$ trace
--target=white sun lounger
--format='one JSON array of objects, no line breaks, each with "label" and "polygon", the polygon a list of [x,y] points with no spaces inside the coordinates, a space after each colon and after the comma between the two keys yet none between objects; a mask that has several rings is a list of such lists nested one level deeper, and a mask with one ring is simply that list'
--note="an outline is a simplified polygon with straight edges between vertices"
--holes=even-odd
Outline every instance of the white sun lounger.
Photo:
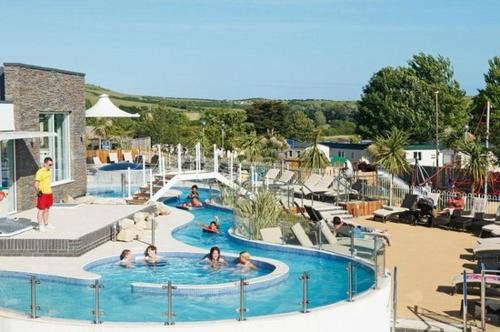
[{"label": "white sun lounger", "polygon": [[100,159],[100,158],[96,156],[97,157],[93,157],[93,162],[95,166],[102,166],[103,164]]},{"label": "white sun lounger", "polygon": [[[307,235],[300,223],[297,223],[292,226],[292,231],[299,242],[303,247],[310,248],[316,248],[310,239]],[[323,249],[344,255],[349,256],[350,252],[349,248],[338,244],[326,244],[322,246],[322,250]]]},{"label": "white sun lounger", "polygon": [[500,246],[500,237],[492,237],[490,238],[480,238],[477,240],[477,244],[499,244]]},{"label": "white sun lounger", "polygon": [[482,257],[500,257],[500,244],[492,243],[487,243],[483,244],[480,244],[475,246],[473,249],[474,254],[478,259]]},{"label": "white sun lounger", "polygon": [[281,174],[280,178],[274,181],[278,184],[288,184],[292,179],[295,174],[292,171],[288,170],[284,170]]},{"label": "white sun lounger", "polygon": [[123,152],[123,157],[124,161],[131,163],[133,162],[132,153],[130,152]]},{"label": "white sun lounger", "polygon": [[417,195],[411,194],[407,194],[404,199],[402,203],[401,207],[389,206],[384,205],[382,209],[375,210],[373,213],[374,218],[376,219],[378,218],[384,220],[389,217],[393,215],[397,215],[401,213],[406,212],[410,210],[410,206],[415,204],[417,199]]},{"label": "white sun lounger", "polygon": [[325,175],[320,178],[320,179],[316,184],[311,187],[305,187],[303,188],[304,194],[319,193],[323,193],[329,191],[329,187],[332,185],[333,181],[333,176],[329,175]]},{"label": "white sun lounger", "polygon": [[282,244],[283,242],[282,240],[283,238],[281,230],[279,227],[274,227],[270,228],[264,228],[260,229],[260,233],[263,240],[264,241],[266,242],[278,244]]},{"label": "white sun lounger", "polygon": [[116,152],[111,152],[110,151],[109,156],[110,163],[118,163],[119,161],[118,156]]},{"label": "white sun lounger", "polygon": [[265,182],[267,179],[268,183],[267,181],[268,184],[273,184],[277,179],[280,172],[280,170],[275,168],[271,168],[273,169],[269,169],[266,174],[265,177],[266,180],[262,181],[257,181],[255,184],[255,186],[259,187],[264,185],[267,183]]},{"label": "white sun lounger", "polygon": [[[348,237],[336,237],[331,231],[329,227],[325,221],[321,219],[320,226],[321,232],[329,244],[338,244],[344,246],[350,247],[351,243],[351,239]],[[354,246],[356,250],[361,251],[367,251],[372,253],[374,249],[375,243],[373,239],[359,238],[354,238]],[[377,250],[379,250],[382,246],[382,240],[378,243]]]},{"label": "white sun lounger", "polygon": [[303,184],[296,184],[292,186],[293,191],[298,194],[302,194],[302,189],[306,190],[307,187],[311,188],[317,184],[322,178],[322,176],[318,174],[311,174],[306,180]]}]

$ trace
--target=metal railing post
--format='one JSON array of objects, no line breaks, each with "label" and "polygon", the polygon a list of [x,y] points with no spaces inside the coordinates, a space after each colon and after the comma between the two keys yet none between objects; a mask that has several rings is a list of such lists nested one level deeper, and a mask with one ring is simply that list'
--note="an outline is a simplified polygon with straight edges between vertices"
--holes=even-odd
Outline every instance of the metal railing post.
[{"label": "metal railing post", "polygon": [[31,303],[30,307],[31,311],[30,318],[34,319],[38,318],[37,312],[40,308],[37,304],[37,285],[41,283],[40,282],[36,277],[37,276],[31,276],[30,280],[31,288]]},{"label": "metal railing post", "polygon": [[375,278],[374,283],[374,289],[377,289],[378,287],[378,276],[379,272],[378,261],[378,237],[376,236],[375,235],[374,240],[373,256],[374,264],[374,274]]},{"label": "metal railing post", "polygon": [[155,237],[156,225],[155,217],[150,217],[152,218],[151,225],[151,245],[155,246]]},{"label": "metal railing post", "polygon": [[355,242],[354,233],[351,229],[350,234],[350,249],[351,257],[354,257],[355,255]]},{"label": "metal railing post", "polygon": [[240,291],[240,305],[238,310],[239,314],[238,321],[245,321],[246,319],[246,314],[247,310],[246,305],[246,294],[245,289],[248,284],[248,282],[246,282],[244,278],[241,278],[240,281],[239,285]]},{"label": "metal railing post", "polygon": [[393,279],[392,300],[392,332],[396,332],[397,318],[397,274],[398,270],[396,265],[393,271]]},{"label": "metal railing post", "polygon": [[167,290],[167,310],[165,314],[167,318],[165,322],[164,321],[164,325],[174,325],[175,323],[173,320],[173,316],[175,316],[175,314],[173,311],[173,290],[177,288],[176,286],[173,286],[171,281],[168,281],[167,285],[163,285],[162,288]]},{"label": "metal railing post", "polygon": [[467,273],[464,269],[463,274],[463,320],[463,331],[466,332],[467,332],[467,313],[468,309],[467,290]]},{"label": "metal railing post", "polygon": [[94,289],[94,310],[92,310],[92,315],[94,315],[94,319],[93,323],[96,324],[100,324],[102,323],[101,319],[100,300],[100,290],[103,286],[99,283],[99,280],[95,280],[94,284],[91,284],[90,287]]},{"label": "metal railing post", "polygon": [[321,226],[320,222],[318,222],[316,223],[318,242],[318,249],[321,250],[322,248],[322,239]]},{"label": "metal railing post", "polygon": [[348,294],[348,301],[351,302],[353,301],[353,263],[351,262],[349,262],[347,267],[348,285],[347,296]]},{"label": "metal railing post", "polygon": [[481,271],[481,287],[480,291],[481,319],[481,329],[483,332],[486,331],[486,292],[485,277],[485,273],[484,269],[482,270]]},{"label": "metal railing post", "polygon": [[298,279],[302,280],[302,293],[303,295],[301,303],[302,307],[301,313],[307,313],[309,312],[308,308],[309,302],[308,291],[308,287],[309,275],[307,272],[303,272],[302,276]]}]

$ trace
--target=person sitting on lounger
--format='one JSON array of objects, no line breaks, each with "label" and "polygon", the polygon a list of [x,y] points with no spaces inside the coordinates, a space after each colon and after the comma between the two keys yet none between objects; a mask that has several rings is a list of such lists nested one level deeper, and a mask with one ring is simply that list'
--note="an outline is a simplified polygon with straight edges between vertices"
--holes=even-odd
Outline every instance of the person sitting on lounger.
[{"label": "person sitting on lounger", "polygon": [[340,217],[334,217],[333,223],[335,230],[339,230],[342,226],[346,226],[350,228],[354,235],[354,237],[360,238],[364,237],[365,233],[375,234],[383,238],[386,242],[389,247],[390,245],[390,238],[389,233],[385,230],[381,230],[377,229],[367,226],[356,224],[347,223],[343,221]]},{"label": "person sitting on lounger", "polygon": [[439,212],[439,215],[443,216],[444,215],[452,215],[454,210],[462,211],[464,210],[465,204],[464,197],[463,199],[462,193],[458,192],[450,198],[448,202],[448,207]]},{"label": "person sitting on lounger", "polygon": [[235,262],[238,268],[239,267],[243,269],[243,270],[247,270],[256,269],[256,266],[251,262],[251,258],[249,253],[246,251],[241,251],[239,255]]},{"label": "person sitting on lounger", "polygon": [[216,268],[221,267],[221,266],[226,264],[225,260],[221,257],[220,250],[219,248],[215,246],[210,249],[210,253],[206,255],[203,259],[203,261],[207,262],[212,268]]},{"label": "person sitting on lounger", "polygon": [[124,249],[120,255],[120,260],[119,264],[123,267],[128,268],[132,268],[133,266],[132,260],[133,258],[131,250],[127,249]]},{"label": "person sitting on lounger", "polygon": [[192,189],[191,193],[188,196],[188,197],[191,201],[192,202],[184,203],[182,206],[186,208],[193,207],[200,207],[203,205],[202,204],[199,198],[200,196],[197,185],[193,185],[191,189]]}]

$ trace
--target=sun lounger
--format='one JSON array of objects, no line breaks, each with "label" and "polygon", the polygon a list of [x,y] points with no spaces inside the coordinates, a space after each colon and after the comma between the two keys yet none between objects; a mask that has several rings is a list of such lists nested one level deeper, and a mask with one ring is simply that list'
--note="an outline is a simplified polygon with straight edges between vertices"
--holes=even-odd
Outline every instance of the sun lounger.
[{"label": "sun lounger", "polygon": [[406,194],[402,203],[401,207],[387,206],[383,206],[383,208],[374,211],[374,219],[380,219],[383,221],[387,220],[387,218],[395,216],[415,209],[415,205],[418,199],[418,195],[412,194]]},{"label": "sun lounger", "polygon": [[475,256],[479,259],[487,257],[499,257],[500,259],[500,244],[496,243],[484,243],[476,245],[473,249],[473,252]]},{"label": "sun lounger", "polygon": [[329,191],[329,187],[332,185],[333,181],[333,177],[330,175],[325,175],[320,178],[320,179],[316,184],[310,187],[303,186],[305,187],[301,190],[305,195],[323,193]]},{"label": "sun lounger", "polygon": [[[467,273],[466,278],[467,290],[469,294],[480,295],[481,283],[482,279],[481,274],[477,273]],[[500,296],[500,275],[486,274],[485,277],[485,282],[488,286],[486,288],[487,296]],[[454,277],[452,284],[455,293],[461,294],[463,289],[464,278],[463,273]]]},{"label": "sun lounger", "polygon": [[108,156],[110,163],[118,163],[119,161],[118,156],[116,152],[110,152]]},{"label": "sun lounger", "polygon": [[[319,224],[320,229],[323,236],[331,246],[336,244],[350,248],[351,244],[351,237],[336,237],[331,231],[329,227],[325,221],[320,221]],[[356,251],[362,253],[362,252],[372,254],[375,247],[375,243],[373,239],[358,238],[354,238],[354,247]],[[383,245],[381,240],[377,246],[377,251],[381,249]]]},{"label": "sun lounger", "polygon": [[284,170],[281,174],[281,175],[278,179],[274,181],[276,184],[283,185],[290,183],[290,182],[294,176],[295,175],[294,172],[293,172],[289,170]]},{"label": "sun lounger", "polygon": [[260,187],[266,184],[266,180],[267,182],[267,184],[273,184],[277,179],[280,172],[280,170],[275,168],[268,170],[265,176],[265,180],[263,181],[257,181],[255,184],[255,186]]},{"label": "sun lounger", "polygon": [[[308,248],[316,248],[310,239],[307,235],[300,223],[297,223],[292,226],[292,231],[299,242],[301,246]],[[326,245],[322,245],[322,249],[323,249],[344,255],[348,256],[350,253],[349,248],[339,245],[324,244]]]},{"label": "sun lounger", "polygon": [[496,244],[500,245],[500,237],[491,237],[489,238],[479,238],[477,241],[478,244]]},{"label": "sun lounger", "polygon": [[103,164],[100,159],[100,158],[96,156],[97,157],[93,157],[93,162],[95,166],[102,166]]},{"label": "sun lounger", "polygon": [[260,233],[263,241],[271,243],[279,244],[283,244],[283,236],[280,228],[278,227],[273,227],[271,228],[264,228],[260,229]]},{"label": "sun lounger", "polygon": [[306,188],[310,188],[317,184],[322,178],[322,176],[318,174],[312,174],[302,183],[304,184],[295,184],[290,188],[297,194],[305,194],[305,192]]},{"label": "sun lounger", "polygon": [[131,163],[133,162],[133,160],[132,153],[130,152],[123,152],[123,157],[124,161]]},{"label": "sun lounger", "polygon": [[470,228],[474,220],[481,220],[484,214],[486,206],[487,200],[486,198],[481,198],[475,197],[477,198],[473,198],[473,203],[472,210],[467,215],[467,212],[463,212],[460,217],[452,218],[450,222],[449,227],[450,228],[456,229],[464,231]]}]

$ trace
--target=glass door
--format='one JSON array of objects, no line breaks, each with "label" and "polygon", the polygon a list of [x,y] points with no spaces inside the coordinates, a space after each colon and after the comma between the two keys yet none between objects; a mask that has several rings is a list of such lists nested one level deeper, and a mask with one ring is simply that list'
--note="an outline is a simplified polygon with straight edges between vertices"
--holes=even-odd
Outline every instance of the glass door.
[{"label": "glass door", "polygon": [[16,211],[16,201],[15,178],[14,143],[13,139],[8,141],[0,141],[0,161],[1,159],[0,168],[0,190],[4,192],[7,196],[0,202],[0,216],[4,215],[8,213]]}]

